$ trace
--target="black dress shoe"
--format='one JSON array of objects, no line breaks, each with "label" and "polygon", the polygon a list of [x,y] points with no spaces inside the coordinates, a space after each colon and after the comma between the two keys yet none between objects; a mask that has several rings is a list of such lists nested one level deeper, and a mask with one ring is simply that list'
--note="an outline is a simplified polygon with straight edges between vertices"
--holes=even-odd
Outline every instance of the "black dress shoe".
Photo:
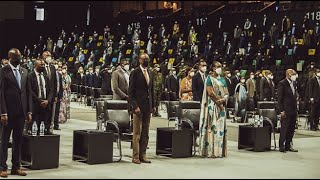
[{"label": "black dress shoe", "polygon": [[286,153],[286,150],[284,148],[280,148],[279,151],[283,153]]},{"label": "black dress shoe", "polygon": [[298,152],[298,150],[296,150],[291,147],[291,148],[286,149],[286,151],[294,152]]}]

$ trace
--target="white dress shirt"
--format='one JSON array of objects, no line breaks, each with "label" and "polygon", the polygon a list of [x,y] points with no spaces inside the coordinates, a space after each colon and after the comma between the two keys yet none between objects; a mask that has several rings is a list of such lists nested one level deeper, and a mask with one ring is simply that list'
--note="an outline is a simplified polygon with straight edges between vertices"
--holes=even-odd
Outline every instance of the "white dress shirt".
[{"label": "white dress shirt", "polygon": [[[35,73],[37,78],[38,86],[39,91],[38,98],[41,98],[41,91],[40,82],[40,73],[38,73],[35,69],[34,71]],[[46,99],[47,95],[46,94],[46,85],[44,77],[44,74],[42,73],[41,79],[43,87],[44,95],[44,97],[42,97],[44,99]]]}]

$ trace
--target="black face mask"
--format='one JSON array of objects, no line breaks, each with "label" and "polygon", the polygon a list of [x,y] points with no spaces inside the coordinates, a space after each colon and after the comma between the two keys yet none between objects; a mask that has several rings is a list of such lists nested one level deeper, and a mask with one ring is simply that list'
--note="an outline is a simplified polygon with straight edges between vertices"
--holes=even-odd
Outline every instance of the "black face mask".
[{"label": "black face mask", "polygon": [[13,57],[10,61],[11,64],[15,66],[19,65],[21,62],[21,58],[19,57]]},{"label": "black face mask", "polygon": [[37,70],[39,73],[43,73],[45,71],[45,67],[38,67]]},{"label": "black face mask", "polygon": [[146,59],[143,63],[143,65],[145,68],[148,67],[149,63],[148,59],[147,61]]}]

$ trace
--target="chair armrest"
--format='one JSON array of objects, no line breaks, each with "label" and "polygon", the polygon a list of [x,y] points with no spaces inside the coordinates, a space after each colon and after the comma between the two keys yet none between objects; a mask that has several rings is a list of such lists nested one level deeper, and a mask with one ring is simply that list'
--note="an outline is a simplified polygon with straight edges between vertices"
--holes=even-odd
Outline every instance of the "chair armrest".
[{"label": "chair armrest", "polygon": [[192,129],[194,130],[194,126],[191,120],[187,119],[188,118],[185,118],[181,119],[181,124],[184,122],[186,122],[191,128]]}]

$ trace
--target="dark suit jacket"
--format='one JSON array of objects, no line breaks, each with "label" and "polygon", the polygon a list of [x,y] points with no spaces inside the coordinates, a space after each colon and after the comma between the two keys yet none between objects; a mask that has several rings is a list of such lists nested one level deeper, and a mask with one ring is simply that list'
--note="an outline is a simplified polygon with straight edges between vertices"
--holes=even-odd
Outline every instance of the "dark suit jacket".
[{"label": "dark suit jacket", "polygon": [[115,70],[112,74],[112,77],[111,82],[112,80],[113,98],[115,100],[125,100],[125,99],[128,94],[128,86],[129,86],[126,79],[125,78],[124,70],[119,66],[116,71]]},{"label": "dark suit jacket", "polygon": [[[289,83],[287,79],[283,79],[283,80],[279,82],[278,87],[278,108],[280,112],[284,112],[287,114],[293,115],[297,113],[297,99],[296,101],[297,96],[294,95],[291,88]],[[297,88],[295,83],[295,89],[297,95],[297,93]]]},{"label": "dark suit jacket", "polygon": [[270,85],[267,79],[265,78],[267,77],[263,77],[262,79],[261,77],[260,84],[260,89],[259,87],[260,93],[260,100],[264,100],[265,98],[270,101],[270,100],[272,100],[270,99],[275,97],[274,95],[275,87]]},{"label": "dark suit jacket", "polygon": [[[34,109],[39,107],[41,102],[41,99],[38,98],[40,92],[39,91],[39,85],[37,79],[36,73],[34,72],[33,72],[29,74],[29,77],[31,85],[31,90],[33,106],[34,110],[33,113],[37,112],[37,109]],[[54,98],[52,93],[49,92],[53,90],[49,88],[51,87],[50,86],[48,77],[44,76],[45,81],[46,95],[46,101],[47,99],[49,101],[48,105],[49,104],[53,103],[53,100]]]},{"label": "dark suit jacket", "polygon": [[113,93],[112,94],[111,83],[111,73],[110,75],[107,71],[106,73],[106,70],[102,70],[100,73],[100,75],[102,78],[102,84],[101,86],[102,94],[112,95]]},{"label": "dark suit jacket", "polygon": [[100,75],[97,75],[95,72],[93,75],[93,87],[96,88],[101,88],[101,85],[102,81]]},{"label": "dark suit jacket", "polygon": [[76,80],[76,84],[79,85],[85,85],[86,81],[85,83],[86,79],[86,75],[84,73],[82,77],[81,76],[80,72],[79,74],[78,72],[75,76]]},{"label": "dark suit jacket", "polygon": [[176,93],[178,99],[179,91],[179,81],[177,77],[177,79],[172,75],[171,75],[166,78],[168,78],[167,81],[167,88],[169,92],[171,91]]},{"label": "dark suit jacket", "polygon": [[317,77],[312,77],[314,78],[310,79],[309,88],[309,98],[313,98],[315,102],[320,102],[320,86],[317,80]]},{"label": "dark suit jacket", "polygon": [[235,86],[232,79],[227,77],[225,77],[225,78],[227,85],[228,91],[230,96],[233,96],[234,95],[235,87]]},{"label": "dark suit jacket", "polygon": [[63,87],[62,80],[62,76],[59,72],[58,74],[59,78],[57,76],[57,83],[59,79],[59,84],[60,86],[58,91],[57,92],[57,96],[59,101],[63,96]]},{"label": "dark suit jacket", "polygon": [[193,76],[192,79],[192,86],[193,100],[196,101],[202,101],[202,97],[204,88],[204,81],[203,81],[200,73],[199,72]]},{"label": "dark suit jacket", "polygon": [[31,92],[30,80],[28,77],[28,71],[24,68],[20,67],[21,81],[21,90],[19,87],[15,77],[10,66],[9,65],[2,68],[1,67],[0,75],[1,79],[0,84],[0,96],[1,100],[0,104],[1,114],[8,114],[9,120],[11,116],[12,117],[16,117],[17,111],[21,111],[21,109],[23,114],[26,118],[27,113],[32,112],[32,98],[30,90]]},{"label": "dark suit jacket", "polygon": [[141,66],[139,66],[131,72],[129,80],[129,91],[128,89],[129,101],[130,105],[132,108],[132,113],[138,106],[143,114],[151,113],[154,106],[153,101],[153,92],[154,94],[153,87],[152,74],[148,69],[149,81],[149,86],[147,83],[145,79],[145,77],[140,67]]},{"label": "dark suit jacket", "polygon": [[50,78],[45,70],[44,75],[48,78],[49,82],[49,87],[48,87],[50,90],[50,96],[57,97],[57,85],[56,70],[54,66],[50,65],[50,71],[51,75]]},{"label": "dark suit jacket", "polygon": [[89,87],[93,87],[93,74],[87,74],[85,78],[86,78],[85,83],[85,85]]}]

